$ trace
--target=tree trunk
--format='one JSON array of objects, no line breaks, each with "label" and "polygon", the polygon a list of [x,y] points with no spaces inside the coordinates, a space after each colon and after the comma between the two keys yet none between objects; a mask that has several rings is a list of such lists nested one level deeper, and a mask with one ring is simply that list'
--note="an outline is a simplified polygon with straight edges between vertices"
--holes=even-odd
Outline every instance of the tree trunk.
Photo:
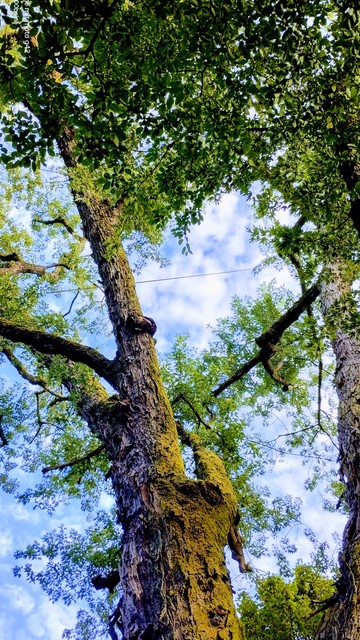
[{"label": "tree trunk", "polygon": [[[358,591],[360,583],[360,342],[349,332],[344,331],[337,324],[332,342],[336,360],[336,372],[335,381],[339,401],[338,426],[340,474],[345,486],[345,498],[349,508],[349,518],[343,535],[343,547],[339,556],[340,576],[338,583],[338,600],[334,607],[326,612],[317,635],[317,640],[358,640],[360,636],[360,595]],[[350,292],[349,278],[345,277],[343,265],[337,263],[330,269],[331,277],[330,281],[324,284],[322,291],[322,306],[325,319],[329,319],[332,305]]]},{"label": "tree trunk", "polygon": [[[119,209],[93,195],[76,194],[76,200],[85,233],[100,273],[118,350],[113,372],[116,396],[82,408],[90,426],[104,444],[112,464],[112,479],[120,522],[123,528],[120,585],[121,600],[114,621],[123,634],[124,640],[245,640],[234,606],[231,587],[224,559],[224,548],[237,514],[237,500],[222,463],[218,456],[202,448],[197,440],[194,445],[198,481],[186,478],[173,414],[161,381],[152,335],[156,326],[152,320],[143,316],[136,293],[134,279],[124,251],[121,247],[109,254],[108,246],[119,220]],[[71,156],[73,137],[70,129],[66,128],[58,142],[65,164],[69,167],[76,166]]]}]

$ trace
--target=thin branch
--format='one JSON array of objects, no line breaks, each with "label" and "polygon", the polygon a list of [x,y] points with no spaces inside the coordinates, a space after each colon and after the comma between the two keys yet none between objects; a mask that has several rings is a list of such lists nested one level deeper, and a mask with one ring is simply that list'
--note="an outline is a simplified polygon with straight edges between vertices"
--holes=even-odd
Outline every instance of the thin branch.
[{"label": "thin branch", "polygon": [[198,412],[190,401],[183,395],[185,394],[180,393],[171,403],[172,406],[176,406],[174,405],[181,401],[182,401],[186,404],[188,405],[188,406],[194,414],[198,422],[198,425],[202,424],[207,430],[211,430],[211,426],[207,423],[206,423]]},{"label": "thin branch", "polygon": [[34,221],[40,224],[47,225],[52,225],[59,224],[63,225],[68,232],[72,235],[77,235],[75,231],[71,226],[66,220],[64,217],[58,216],[58,217],[51,219],[47,219],[45,220],[39,217],[34,217]]},{"label": "thin branch", "polygon": [[165,150],[164,152],[160,157],[158,161],[139,183],[138,186],[139,187],[148,180],[151,176],[155,174],[156,171],[163,161],[179,139],[182,137],[180,135],[177,139],[167,145]]},{"label": "thin branch", "polygon": [[77,292],[73,299],[71,303],[68,311],[64,314],[63,313],[63,318],[64,318],[70,314],[74,304],[80,293],[80,292],[78,289]]},{"label": "thin branch", "polygon": [[5,347],[1,347],[1,351],[7,358],[11,364],[15,367],[19,374],[25,379],[32,384],[40,386],[47,392],[54,396],[57,401],[62,401],[67,399],[67,397],[54,391],[48,387],[46,381],[42,378],[34,375],[29,372],[18,358],[11,351],[11,350]]},{"label": "thin branch", "polygon": [[71,461],[51,466],[44,467],[42,470],[42,473],[45,474],[51,471],[64,469],[68,467],[73,466],[86,461],[98,455],[105,449],[105,445],[100,445],[100,446],[86,454],[78,458],[72,459]]},{"label": "thin branch", "polygon": [[52,407],[61,402],[67,401],[71,400],[69,396],[58,396],[60,397],[56,397],[48,404],[49,408]]},{"label": "thin branch", "polygon": [[[205,422],[201,416],[190,401],[181,392],[171,403],[172,408],[181,401],[188,405],[191,410],[194,414],[200,427],[201,423],[206,429],[214,431],[222,443],[225,450],[227,446],[226,441],[222,433],[218,431],[213,429],[213,428],[210,424]],[[213,416],[213,412],[207,407],[205,403],[202,403],[210,415],[212,420]],[[181,440],[181,436],[179,432],[179,436]],[[185,441],[182,440],[183,443],[186,444]],[[180,425],[179,421],[176,423]],[[192,446],[190,443],[188,446]]]},{"label": "thin branch", "polygon": [[[297,273],[299,280],[301,288],[301,290],[303,294],[306,292],[306,288],[304,272],[301,264],[298,258],[295,254],[293,254],[288,256],[289,259],[291,263],[294,267]],[[309,315],[311,315],[311,307],[309,306],[307,310]]]},{"label": "thin branch", "polygon": [[45,423],[45,421],[43,421],[41,417],[40,402],[40,395],[45,392],[43,391],[35,393],[36,397],[36,408],[38,427],[33,437],[30,441],[31,445],[36,439]]},{"label": "thin branch", "polygon": [[6,338],[15,343],[19,342],[34,348],[41,353],[53,355],[59,355],[69,359],[74,362],[78,362],[84,364],[92,369],[96,373],[107,380],[111,385],[113,382],[113,362],[93,348],[38,329],[33,329],[18,325],[4,318],[0,318],[0,336]]},{"label": "thin branch", "polygon": [[[275,440],[266,441],[252,440],[248,439],[246,442],[255,444],[258,446],[263,446],[271,451],[278,453],[283,456],[286,454],[288,456],[299,457],[304,458],[304,453],[296,453],[277,448],[271,444]],[[333,463],[337,462],[335,458],[330,458],[322,456],[320,460]],[[319,462],[319,455],[313,455],[306,453],[306,457],[313,459]]]},{"label": "thin branch", "polygon": [[101,32],[108,21],[112,16],[113,12],[115,8],[118,3],[118,0],[114,0],[114,1],[111,5],[107,7],[108,10],[100,22],[91,39],[88,46],[84,50],[72,51],[65,52],[66,57],[70,57],[80,55],[87,57],[93,50],[94,45]]},{"label": "thin branch", "polygon": [[[276,442],[280,439],[282,438],[286,438],[290,437],[310,431],[314,430],[314,425],[311,425],[295,431],[288,431],[285,433],[277,435],[276,437],[271,440],[267,440],[266,442],[267,444],[271,444],[272,442]],[[319,433],[318,429],[317,431],[317,435]]]},{"label": "thin branch", "polygon": [[234,383],[238,381],[243,377],[253,368],[259,363],[261,362],[261,356],[260,351],[256,356],[244,364],[230,377],[213,390],[211,394],[216,397],[222,393],[223,391]]}]

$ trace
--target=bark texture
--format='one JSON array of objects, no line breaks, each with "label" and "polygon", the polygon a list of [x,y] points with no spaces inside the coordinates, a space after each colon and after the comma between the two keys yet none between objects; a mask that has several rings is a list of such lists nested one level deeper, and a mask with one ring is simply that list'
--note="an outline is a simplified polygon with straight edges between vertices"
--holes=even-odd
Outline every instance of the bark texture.
[{"label": "bark texture", "polygon": [[[121,206],[114,207],[92,194],[75,194],[82,221],[85,237],[89,241],[104,289],[118,350],[112,365],[112,382],[116,395],[79,400],[79,410],[104,445],[112,464],[112,477],[119,517],[123,530],[120,582],[121,600],[111,633],[117,625],[126,640],[245,640],[234,607],[231,588],[224,558],[224,547],[236,519],[237,500],[221,460],[214,454],[196,445],[195,456],[199,478],[196,482],[186,477],[178,441],[177,430],[170,405],[161,381],[152,335],[156,327],[151,319],[144,319],[136,293],[134,279],[124,251],[120,246],[116,252],[109,252],[109,246],[121,213]],[[65,127],[57,142],[66,167],[76,167],[71,155],[74,142],[72,130]]]},{"label": "bark texture", "polygon": [[[335,380],[339,402],[338,423],[340,474],[345,486],[345,497],[350,512],[343,538],[343,547],[339,557],[340,577],[338,584],[338,595],[336,605],[327,611],[317,634],[317,640],[358,640],[360,636],[360,595],[357,588],[360,583],[360,341],[352,335],[344,331],[338,325],[333,340],[333,346],[336,359],[336,375]],[[330,281],[324,284],[322,290],[322,306],[325,319],[332,315],[332,308],[335,302],[339,303],[349,292],[350,288],[348,278],[345,277],[342,265],[337,263],[330,270]]]}]

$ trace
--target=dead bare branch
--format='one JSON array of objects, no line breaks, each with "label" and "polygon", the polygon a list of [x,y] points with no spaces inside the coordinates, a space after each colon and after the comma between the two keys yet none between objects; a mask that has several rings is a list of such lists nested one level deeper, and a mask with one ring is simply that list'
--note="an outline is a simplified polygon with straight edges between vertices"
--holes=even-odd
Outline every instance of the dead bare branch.
[{"label": "dead bare branch", "polygon": [[63,318],[64,318],[70,314],[74,304],[79,295],[80,291],[78,289],[77,292],[73,299],[71,303],[68,311],[64,314],[63,313]]}]

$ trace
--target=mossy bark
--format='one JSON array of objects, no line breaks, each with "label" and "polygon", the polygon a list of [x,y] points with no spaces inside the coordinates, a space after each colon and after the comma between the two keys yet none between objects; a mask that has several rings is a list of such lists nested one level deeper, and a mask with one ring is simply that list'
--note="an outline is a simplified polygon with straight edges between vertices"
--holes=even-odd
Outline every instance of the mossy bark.
[{"label": "mossy bark", "polygon": [[[335,381],[339,401],[338,424],[340,474],[345,486],[345,498],[349,508],[349,518],[344,533],[342,550],[339,556],[340,578],[338,582],[338,596],[336,605],[327,611],[318,630],[317,640],[358,640],[360,636],[360,467],[360,341],[353,335],[345,331],[339,325],[334,329],[333,346],[336,359],[336,372]],[[334,304],[347,296],[350,290],[349,280],[344,274],[344,265],[337,263],[330,270],[330,281],[323,285],[322,298],[322,305],[325,318],[329,318]]]},{"label": "mossy bark", "polygon": [[[123,527],[120,585],[121,598],[117,623],[125,640],[244,640],[242,629],[236,615],[229,578],[225,564],[224,551],[229,532],[236,519],[237,500],[221,461],[216,455],[201,448],[200,442],[196,443],[195,450],[199,480],[191,480],[186,477],[173,414],[162,383],[153,339],[149,332],[136,330],[137,320],[143,316],[137,296],[133,276],[122,246],[109,253],[109,245],[118,222],[119,209],[93,195],[76,193],[76,200],[86,236],[99,270],[117,345],[117,355],[113,369],[115,398],[82,407],[92,429],[104,444],[112,465],[111,473],[120,521]],[[65,165],[73,168],[75,164],[72,158],[73,134],[66,127],[58,142]]]}]

